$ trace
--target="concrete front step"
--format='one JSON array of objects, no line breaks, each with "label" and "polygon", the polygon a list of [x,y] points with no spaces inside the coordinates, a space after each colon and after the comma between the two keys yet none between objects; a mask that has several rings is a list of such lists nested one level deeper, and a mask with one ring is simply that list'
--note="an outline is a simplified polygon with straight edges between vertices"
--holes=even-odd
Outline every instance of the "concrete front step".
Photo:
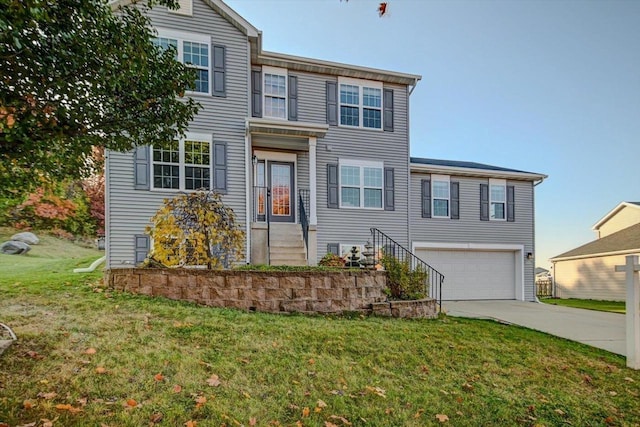
[{"label": "concrete front step", "polygon": [[276,224],[272,223],[270,227],[270,261],[271,265],[283,265],[302,266],[307,265],[304,242],[302,236],[302,230],[300,224]]}]

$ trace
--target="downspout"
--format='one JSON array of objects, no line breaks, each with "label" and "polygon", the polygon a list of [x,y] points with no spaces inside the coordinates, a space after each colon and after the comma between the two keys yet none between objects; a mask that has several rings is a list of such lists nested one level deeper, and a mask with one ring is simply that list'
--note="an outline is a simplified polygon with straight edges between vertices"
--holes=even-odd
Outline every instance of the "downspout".
[{"label": "downspout", "polygon": [[536,187],[543,182],[545,178],[544,177],[537,181],[533,181],[532,202],[534,215],[533,216],[532,227],[533,225],[533,249],[534,257],[533,276],[534,280],[533,284],[534,292],[534,299],[536,303],[541,303],[537,295],[537,285],[535,275],[535,262],[536,256],[535,233],[535,187]]},{"label": "downspout", "polygon": [[247,94],[247,118],[245,121],[245,178],[246,186],[245,209],[246,213],[245,217],[246,223],[246,254],[245,259],[247,264],[251,264],[251,190],[252,192],[250,170],[252,162],[251,161],[251,147],[248,122],[248,118],[251,117],[251,44],[249,38],[247,38]]},{"label": "downspout", "polygon": [[411,159],[410,161],[411,154],[410,131],[410,116],[411,112],[410,107],[410,97],[417,85],[419,80],[418,78],[415,78],[413,84],[409,90],[409,86],[407,86],[408,91],[407,98],[407,143],[408,151],[407,166],[408,164],[407,173],[408,173],[407,180],[407,246],[412,247],[411,230],[411,201],[412,203],[411,194]]}]

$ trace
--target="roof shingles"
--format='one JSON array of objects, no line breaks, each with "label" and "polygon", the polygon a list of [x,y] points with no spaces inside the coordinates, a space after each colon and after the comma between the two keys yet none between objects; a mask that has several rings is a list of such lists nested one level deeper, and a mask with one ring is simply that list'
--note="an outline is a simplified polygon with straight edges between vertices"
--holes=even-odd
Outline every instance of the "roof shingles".
[{"label": "roof shingles", "polygon": [[639,223],[602,238],[596,240],[564,253],[551,258],[553,260],[564,258],[584,256],[629,250],[638,250],[640,253],[640,223]]}]

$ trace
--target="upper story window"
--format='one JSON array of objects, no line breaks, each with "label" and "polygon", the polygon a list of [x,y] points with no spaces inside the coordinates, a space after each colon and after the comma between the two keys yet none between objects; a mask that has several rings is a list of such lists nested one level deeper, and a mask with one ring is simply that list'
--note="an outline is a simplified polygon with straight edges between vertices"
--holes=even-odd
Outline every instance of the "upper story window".
[{"label": "upper story window", "polygon": [[489,199],[490,220],[506,220],[506,215],[507,194],[506,185],[506,180],[498,179],[489,179],[489,193],[490,201]]},{"label": "upper story window", "polygon": [[340,159],[339,165],[340,207],[353,208],[383,209],[383,163],[379,162],[375,162],[351,160],[341,160]]},{"label": "upper story window", "polygon": [[344,78],[339,78],[338,82],[339,86],[339,124],[343,126],[349,126],[374,129],[382,129],[382,102],[383,86],[381,82]]},{"label": "upper story window", "polygon": [[153,188],[158,189],[193,190],[203,189],[209,191],[212,187],[211,167],[212,151],[211,137],[207,135],[187,134],[187,139],[175,141],[167,148],[152,148],[152,178]]},{"label": "upper story window", "polygon": [[176,59],[192,68],[196,70],[196,79],[193,87],[189,88],[190,92],[199,93],[210,94],[210,77],[211,73],[210,48],[210,37],[199,34],[183,33],[170,30],[158,29],[158,36],[152,40],[154,44],[164,49],[171,47],[176,50]]},{"label": "upper story window", "polygon": [[448,218],[450,217],[450,181],[449,176],[439,175],[432,175],[431,179],[432,191],[432,207],[433,217]]},{"label": "upper story window", "polygon": [[263,69],[263,77],[264,117],[287,119],[287,70],[279,68],[265,66]]}]

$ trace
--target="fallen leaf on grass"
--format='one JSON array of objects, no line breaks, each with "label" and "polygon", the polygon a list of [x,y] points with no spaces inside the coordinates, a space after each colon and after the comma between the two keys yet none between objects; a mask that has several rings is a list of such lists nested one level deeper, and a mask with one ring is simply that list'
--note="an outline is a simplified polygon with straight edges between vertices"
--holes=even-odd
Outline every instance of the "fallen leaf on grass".
[{"label": "fallen leaf on grass", "polygon": [[57,404],[55,407],[56,409],[64,411],[67,411],[71,413],[77,413],[82,411],[82,409],[71,406],[73,405],[67,404]]},{"label": "fallen leaf on grass", "polygon": [[182,391],[182,387],[181,386],[176,384],[177,385],[174,385],[172,390],[174,394],[175,393],[180,393]]},{"label": "fallen leaf on grass", "polygon": [[302,412],[302,416],[305,417],[309,417],[310,413],[310,409],[308,407],[304,407],[306,408],[303,408]]},{"label": "fallen leaf on grass", "polygon": [[445,423],[445,422],[449,421],[449,417],[445,414],[436,414],[435,418],[441,423]]},{"label": "fallen leaf on grass", "polygon": [[38,393],[37,397],[47,400],[50,400],[56,397],[57,395],[57,393],[55,392],[51,392],[47,393],[43,392],[39,392],[41,393]]},{"label": "fallen leaf on grass", "polygon": [[462,386],[463,389],[467,391],[472,391],[474,388],[472,384],[468,383],[464,383]]},{"label": "fallen leaf on grass", "polygon": [[335,424],[328,421],[325,421],[325,427],[337,427],[339,426]]},{"label": "fallen leaf on grass", "polygon": [[155,375],[154,378],[155,381],[160,382],[164,380],[164,376],[160,373],[159,373]]},{"label": "fallen leaf on grass", "polygon": [[138,403],[137,402],[135,399],[130,398],[126,400],[126,405],[130,407],[136,407]]},{"label": "fallen leaf on grass", "polygon": [[249,426],[253,426],[252,427],[256,425],[257,423],[257,419],[255,417],[251,417],[249,420]]},{"label": "fallen leaf on grass", "polygon": [[24,424],[16,426],[17,427],[32,427],[36,426],[37,423],[35,422],[31,422],[33,423]]},{"label": "fallen leaf on grass", "polygon": [[592,378],[588,375],[584,375],[583,378],[584,382],[588,384],[591,384],[592,382]]},{"label": "fallen leaf on grass", "polygon": [[308,362],[310,365],[314,365],[315,364],[315,360],[312,358],[311,357],[308,361]]},{"label": "fallen leaf on grass", "polygon": [[614,391],[610,391],[609,394],[611,396],[616,396],[617,394],[618,393]]},{"label": "fallen leaf on grass", "polygon": [[82,407],[86,406],[88,400],[85,396],[85,398],[80,398],[75,401]]},{"label": "fallen leaf on grass", "polygon": [[243,391],[242,394],[245,398],[250,399],[251,397],[251,395],[247,392]]},{"label": "fallen leaf on grass", "polygon": [[28,410],[32,408],[33,407],[33,403],[29,400],[24,400],[23,403],[23,408],[26,410]]},{"label": "fallen leaf on grass", "polygon": [[150,416],[150,420],[151,424],[156,424],[161,422],[164,416],[163,413],[157,412],[155,413],[154,413]]},{"label": "fallen leaf on grass", "polygon": [[327,407],[327,405],[324,401],[319,399],[317,402],[317,406],[321,408],[323,408]]},{"label": "fallen leaf on grass", "polygon": [[95,348],[89,348],[84,351],[85,354],[90,355],[96,354],[96,352],[97,352]]},{"label": "fallen leaf on grass", "polygon": [[199,408],[203,406],[207,401],[206,397],[204,396],[197,396],[195,399],[196,404],[196,408]]},{"label": "fallen leaf on grass", "polygon": [[41,427],[53,427],[53,421],[48,419],[41,419],[40,421],[42,422]]},{"label": "fallen leaf on grass", "polygon": [[381,397],[386,398],[386,394],[385,396],[386,391],[385,390],[381,388],[376,386],[376,387],[367,386],[366,389],[368,391],[372,393]]},{"label": "fallen leaf on grass", "polygon": [[95,371],[98,374],[105,374],[107,372],[106,368],[100,366],[96,368]]},{"label": "fallen leaf on grass", "polygon": [[419,418],[422,414],[423,412],[424,414],[424,409],[419,409],[414,416],[415,419]]},{"label": "fallen leaf on grass", "polygon": [[216,387],[220,386],[221,382],[220,383],[219,378],[216,374],[212,374],[210,378],[206,381],[209,386]]},{"label": "fallen leaf on grass", "polygon": [[565,412],[560,409],[555,409],[554,412],[561,416],[565,415]]},{"label": "fallen leaf on grass", "polygon": [[333,419],[335,419],[340,420],[343,424],[349,426],[353,424],[350,422],[345,418],[341,416],[332,415],[328,418]]},{"label": "fallen leaf on grass", "polygon": [[634,382],[634,381],[633,379],[629,377],[625,377],[624,380],[628,382]]},{"label": "fallen leaf on grass", "polygon": [[185,421],[184,426],[189,427],[195,427],[197,426],[197,422],[192,420],[190,420],[186,422]]}]

